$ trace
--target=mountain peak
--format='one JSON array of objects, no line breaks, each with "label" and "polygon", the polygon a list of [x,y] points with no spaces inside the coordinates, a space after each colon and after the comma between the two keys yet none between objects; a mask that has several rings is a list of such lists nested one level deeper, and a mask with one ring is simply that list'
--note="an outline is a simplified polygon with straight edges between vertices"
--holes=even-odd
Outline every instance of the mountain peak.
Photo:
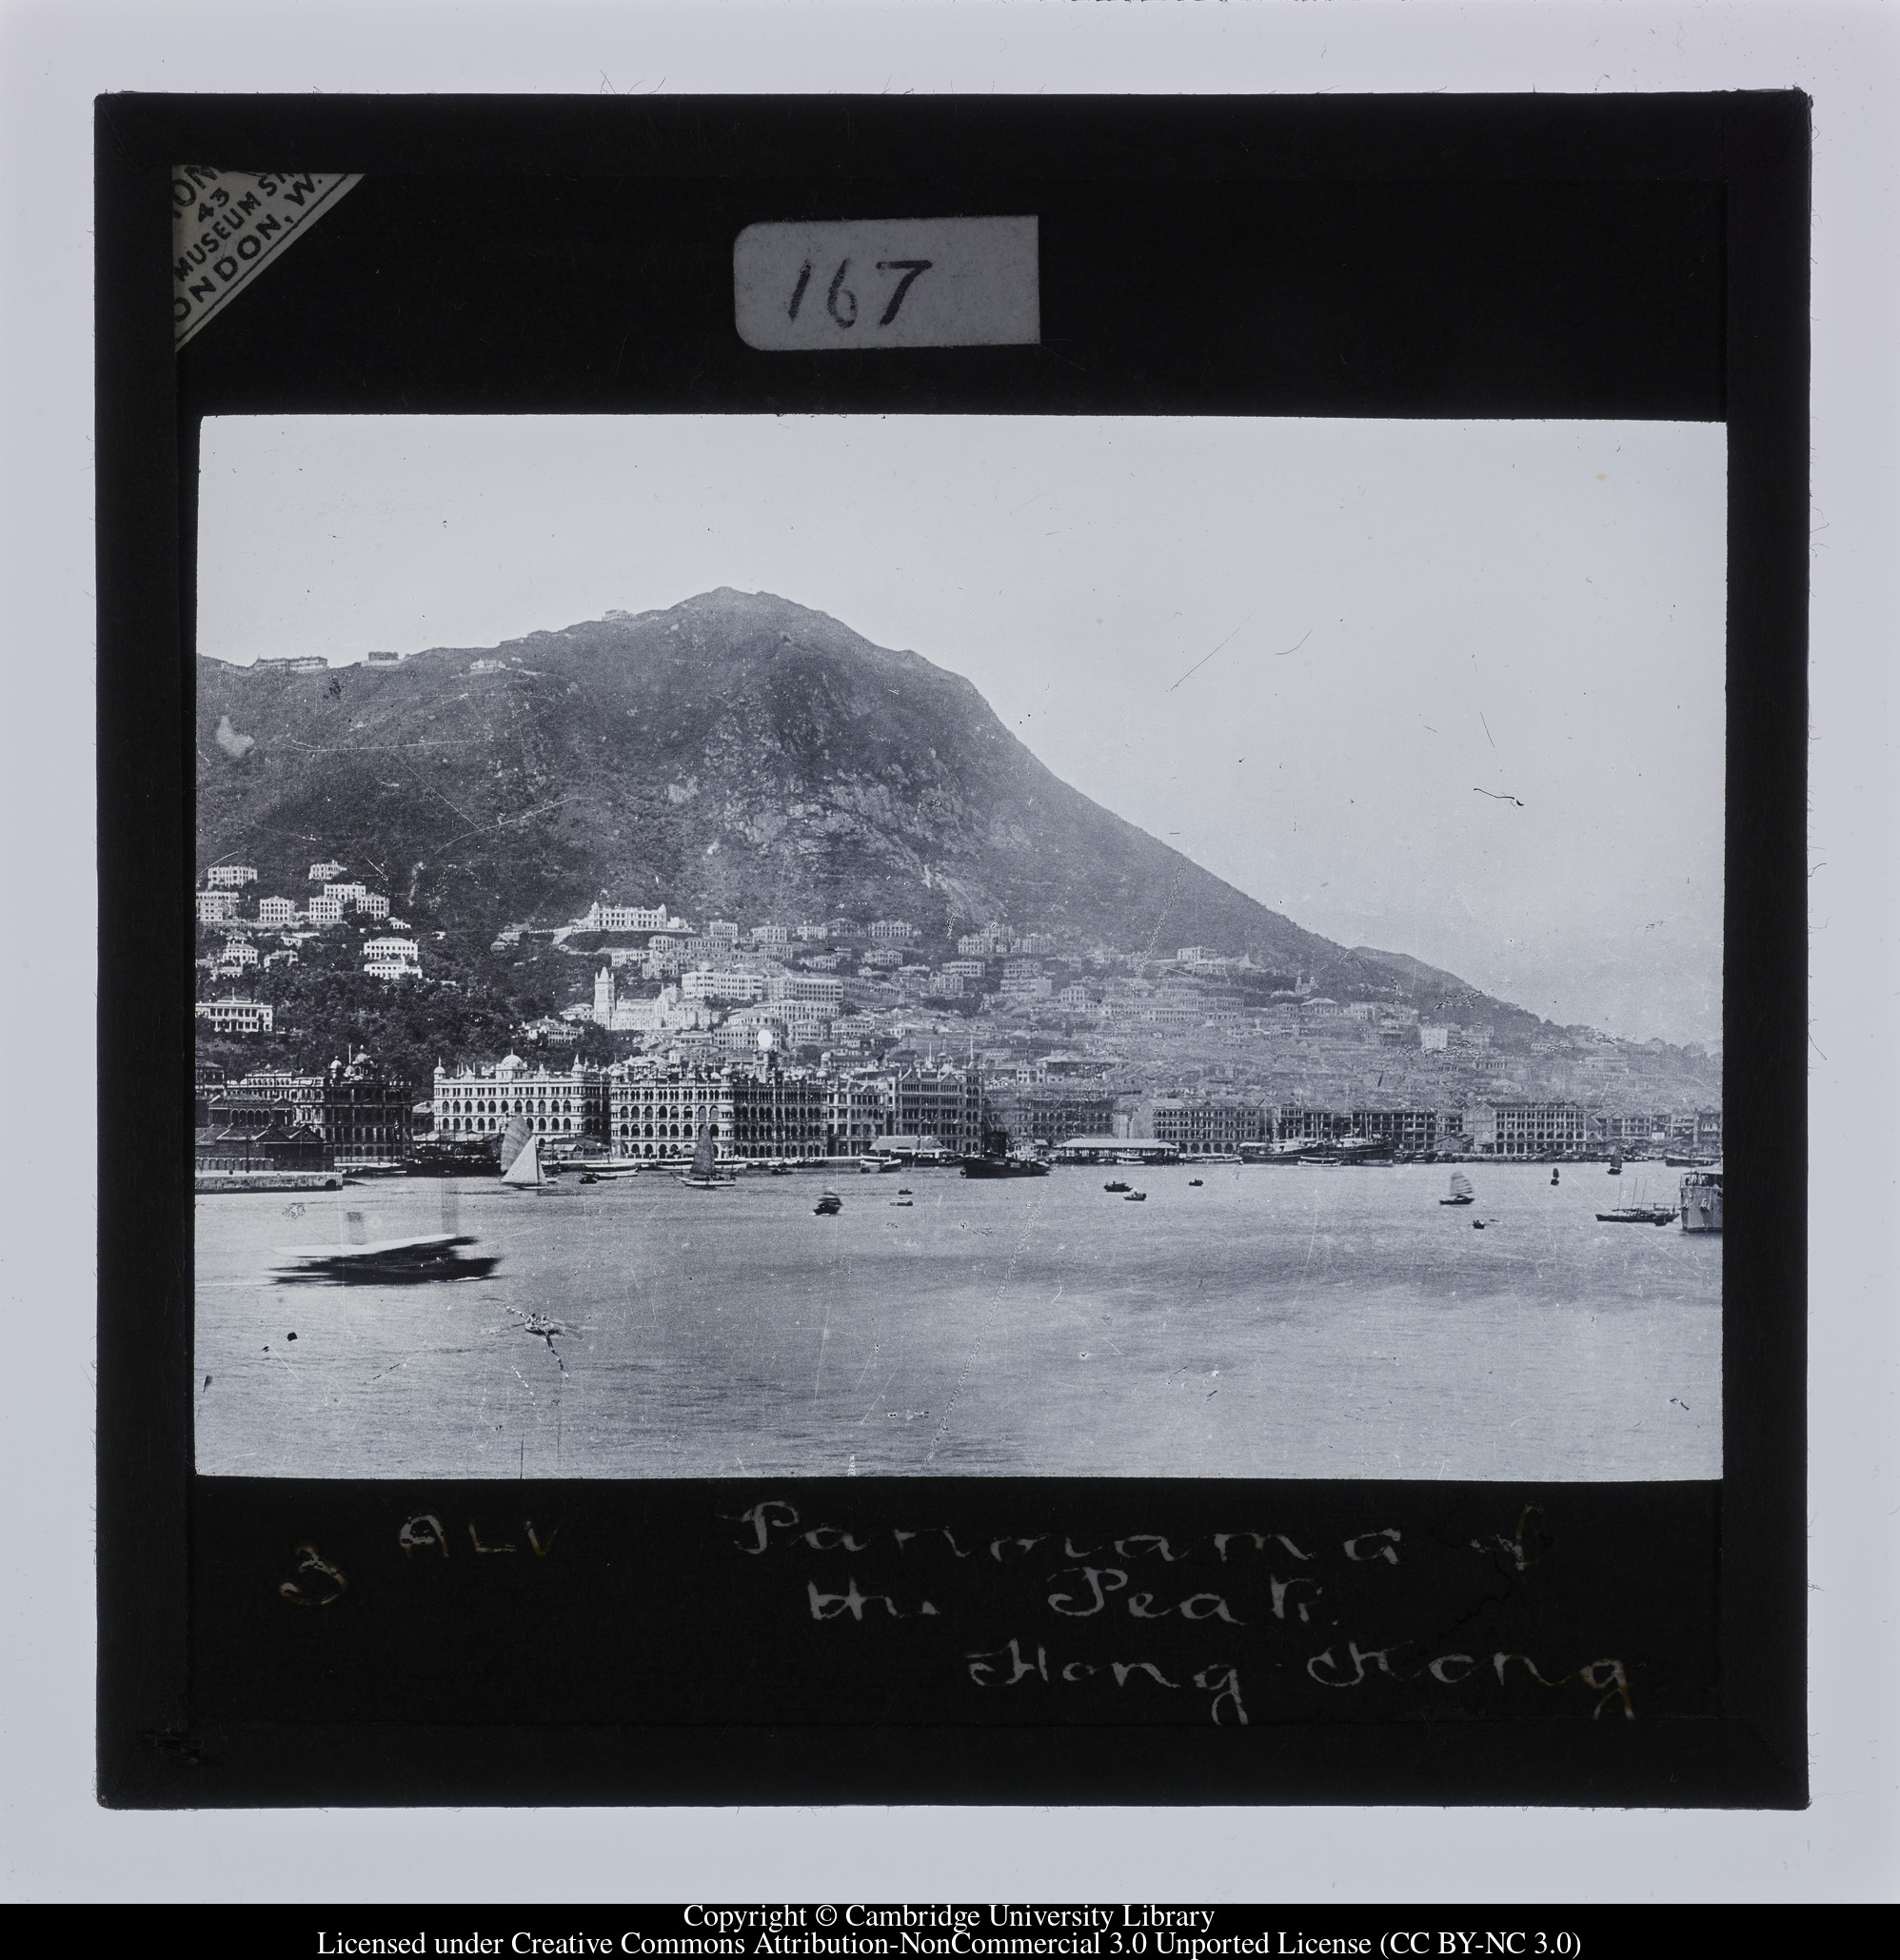
[{"label": "mountain peak", "polygon": [[[998,920],[1071,941],[1169,956],[1186,942],[1252,960],[1274,974],[1333,975],[1336,986],[1401,995],[1440,979],[1395,955],[1353,954],[1298,927],[1062,782],[1001,723],[971,683],[915,653],[880,647],[828,614],[771,593],[715,587],[669,607],[529,635],[505,648],[439,648],[396,668],[341,667],[259,685],[247,669],[199,664],[200,846],[208,861],[234,850],[259,864],[266,891],[300,882],[311,852],[375,866],[406,905],[491,932],[510,922],[563,923],[602,894],[660,899],[687,917],[784,921],[833,917],[908,919],[937,938]],[[226,718],[244,744],[217,738]]]}]

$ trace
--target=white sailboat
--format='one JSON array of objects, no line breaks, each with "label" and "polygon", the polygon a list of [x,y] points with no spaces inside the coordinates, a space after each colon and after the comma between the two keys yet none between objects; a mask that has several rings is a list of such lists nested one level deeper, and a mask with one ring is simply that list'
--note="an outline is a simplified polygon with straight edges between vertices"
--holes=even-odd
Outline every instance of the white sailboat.
[{"label": "white sailboat", "polygon": [[546,1182],[540,1160],[540,1144],[538,1137],[530,1137],[502,1174],[502,1183],[515,1187],[539,1188]]}]

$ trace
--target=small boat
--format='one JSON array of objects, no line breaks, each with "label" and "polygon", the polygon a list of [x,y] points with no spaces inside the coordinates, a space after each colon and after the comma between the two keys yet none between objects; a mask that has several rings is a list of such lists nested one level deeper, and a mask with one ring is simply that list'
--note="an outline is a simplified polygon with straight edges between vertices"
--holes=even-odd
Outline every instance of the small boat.
[{"label": "small boat", "polygon": [[1204,1180],[1200,1178],[1197,1178],[1189,1180],[1189,1188],[1200,1188],[1204,1186]]},{"label": "small boat", "polygon": [[909,1198],[915,1195],[910,1187],[899,1187],[898,1197],[902,1198]]},{"label": "small boat", "polygon": [[1441,1206],[1463,1206],[1472,1204],[1474,1200],[1474,1189],[1470,1181],[1461,1172],[1454,1171],[1450,1178],[1450,1195],[1438,1200]]},{"label": "small boat", "polygon": [[1482,1230],[1486,1229],[1486,1221],[1474,1219],[1472,1222],[1473,1229],[1477,1230]]},{"label": "small boat", "polygon": [[827,1190],[821,1197],[814,1209],[815,1216],[826,1217],[838,1215],[841,1210],[841,1198],[834,1192]]},{"label": "small boat", "polygon": [[735,1188],[736,1180],[729,1175],[719,1175],[715,1146],[710,1128],[703,1123],[699,1130],[691,1170],[681,1181],[687,1188],[705,1190],[719,1190]]},{"label": "small boat", "polygon": [[793,1166],[783,1162],[774,1162],[768,1168],[768,1175],[776,1177],[789,1176],[793,1174]]},{"label": "small boat", "polygon": [[914,1208],[914,1199],[906,1198],[897,1198],[890,1201],[893,1208]]},{"label": "small boat", "polygon": [[1615,1208],[1595,1214],[1597,1222],[1612,1222],[1644,1224],[1659,1226],[1672,1222],[1678,1215],[1675,1206],[1639,1205]]},{"label": "small boat", "polygon": [[1551,1181],[1552,1187],[1557,1187],[1560,1183],[1560,1175],[1557,1168],[1554,1166]]},{"label": "small boat", "polygon": [[279,1283],[400,1284],[483,1277],[499,1263],[498,1257],[464,1257],[459,1248],[479,1242],[467,1235],[442,1234],[352,1245],[331,1245],[279,1248],[278,1257],[290,1262],[274,1274]]},{"label": "small boat", "polygon": [[1147,1194],[1143,1192],[1131,1190],[1125,1194],[1123,1201],[1134,1202],[1145,1201]]},{"label": "small boat", "polygon": [[1105,1192],[1115,1194],[1121,1194],[1129,1192],[1132,1187],[1124,1180],[1112,1180],[1104,1184],[1102,1188]]}]

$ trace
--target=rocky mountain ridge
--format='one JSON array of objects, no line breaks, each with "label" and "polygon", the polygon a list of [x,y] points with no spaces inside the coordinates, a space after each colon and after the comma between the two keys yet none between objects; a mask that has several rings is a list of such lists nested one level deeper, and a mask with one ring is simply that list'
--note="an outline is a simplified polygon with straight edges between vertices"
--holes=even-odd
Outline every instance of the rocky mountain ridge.
[{"label": "rocky mountain ridge", "polygon": [[775,596],[720,588],[662,611],[604,617],[486,648],[432,648],[397,663],[300,672],[198,662],[199,862],[238,857],[260,867],[260,893],[300,894],[309,861],[338,858],[388,893],[395,907],[473,929],[571,921],[602,895],[621,903],[663,903],[696,921],[905,918],[938,940],[998,920],[1090,946],[1165,957],[1192,941],[1349,998],[1398,999],[1431,1011],[1535,1023],[1533,1018],[1407,956],[1342,947],[1300,928],[1059,780],[1006,728],[971,683],[913,652],[878,647],[834,619]]}]

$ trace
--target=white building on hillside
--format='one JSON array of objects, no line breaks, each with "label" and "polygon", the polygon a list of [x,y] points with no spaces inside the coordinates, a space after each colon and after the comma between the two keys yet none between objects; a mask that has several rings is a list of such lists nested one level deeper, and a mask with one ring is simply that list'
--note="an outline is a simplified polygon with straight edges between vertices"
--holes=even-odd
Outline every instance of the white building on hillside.
[{"label": "white building on hillside", "polygon": [[806,973],[773,975],[768,980],[767,998],[775,1002],[801,1003],[816,1007],[838,1010],[842,1004],[842,982],[836,979]]},{"label": "white building on hillside", "polygon": [[682,976],[683,996],[689,1000],[743,1004],[763,1000],[768,990],[768,977],[762,974],[718,969],[697,969]]},{"label": "white building on hillside", "polygon": [[412,939],[386,936],[370,939],[363,947],[365,975],[386,980],[394,980],[420,976],[419,944]]},{"label": "white building on hillside", "polygon": [[257,881],[258,873],[255,867],[237,864],[219,864],[210,866],[207,873],[207,885],[214,889],[237,889]]},{"label": "white building on hillside", "polygon": [[268,1004],[228,996],[216,1000],[196,1003],[195,1017],[208,1020],[216,1034],[253,1034],[273,1032],[273,1008]]},{"label": "white building on hillside", "polygon": [[597,901],[577,923],[583,929],[604,931],[657,931],[664,929],[670,921],[665,905],[647,907],[610,904]]}]

